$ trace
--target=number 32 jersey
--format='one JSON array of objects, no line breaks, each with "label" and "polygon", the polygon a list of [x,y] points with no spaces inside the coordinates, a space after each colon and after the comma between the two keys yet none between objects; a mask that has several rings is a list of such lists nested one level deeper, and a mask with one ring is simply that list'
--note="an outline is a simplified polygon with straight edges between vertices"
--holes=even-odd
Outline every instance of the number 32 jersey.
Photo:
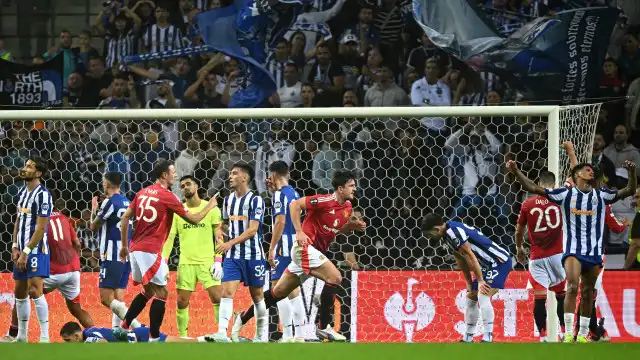
[{"label": "number 32 jersey", "polygon": [[531,260],[549,257],[554,255],[563,253],[563,235],[561,211],[558,205],[541,196],[534,196],[524,201],[518,219],[518,224],[523,225],[527,225],[529,240],[531,244],[530,253]]},{"label": "number 32 jersey", "polygon": [[174,213],[182,217],[189,211],[181,202],[176,195],[158,183],[145,188],[138,192],[128,207],[134,211],[135,217],[135,227],[131,240],[130,251],[140,251],[157,254],[161,253],[164,243],[168,236],[172,223]]}]

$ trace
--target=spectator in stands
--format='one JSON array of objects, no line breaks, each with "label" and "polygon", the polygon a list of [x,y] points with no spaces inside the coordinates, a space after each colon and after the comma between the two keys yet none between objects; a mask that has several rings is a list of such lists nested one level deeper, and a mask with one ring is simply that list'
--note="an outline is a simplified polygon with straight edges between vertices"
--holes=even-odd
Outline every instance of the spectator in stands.
[{"label": "spectator in stands", "polygon": [[360,8],[358,16],[358,23],[345,29],[341,36],[341,39],[345,39],[347,35],[351,35],[355,37],[357,51],[363,58],[366,50],[371,46],[378,47],[380,42],[380,31],[373,25],[374,15],[374,8],[365,3]]},{"label": "spectator in stands", "polygon": [[421,74],[425,73],[426,60],[431,59],[435,59],[440,69],[445,69],[451,66],[451,58],[447,53],[435,46],[427,35],[423,34],[421,38],[421,46],[414,49],[409,54],[407,62],[407,70],[414,70]]},{"label": "spectator in stands", "polygon": [[[180,178],[187,175],[192,175],[198,163],[204,159],[204,154],[200,148],[200,144],[204,139],[204,135],[198,131],[193,133],[187,142],[187,148],[181,152],[175,162],[176,176]],[[179,194],[179,182],[175,182],[173,191]]]},{"label": "spectator in stands", "polygon": [[152,81],[163,80],[168,80],[173,84],[172,87],[174,97],[178,100],[182,101],[184,97],[185,92],[191,83],[189,74],[191,70],[189,58],[185,56],[182,56],[177,58],[174,65],[170,67],[168,72],[159,74],[148,70],[138,66],[129,66],[129,70],[138,75],[146,78]]},{"label": "spectator in stands", "polygon": [[124,7],[121,12],[114,17],[112,16],[108,18],[107,22],[104,21],[104,9],[97,15],[95,27],[100,35],[105,35],[106,61],[106,66],[110,68],[114,66],[122,56],[127,56],[137,53],[137,34],[139,34],[142,24],[142,20],[134,11]]},{"label": "spectator in stands", "polygon": [[328,129],[323,136],[324,141],[319,152],[315,156],[313,161],[312,180],[317,187],[319,192],[324,193],[330,193],[333,188],[331,184],[334,171],[344,168],[343,155],[341,144],[340,132],[334,129]]},{"label": "spectator in stands", "polygon": [[199,162],[194,171],[194,177],[199,180],[201,188],[207,190],[208,197],[214,196],[215,192],[209,193],[207,189],[209,189],[212,182],[221,165],[222,144],[217,141],[212,142],[208,142],[208,148],[205,152],[205,157]]},{"label": "spectator in stands", "polygon": [[[276,41],[275,47],[268,55],[264,65],[266,70],[273,76],[278,89],[285,86],[285,78],[284,76],[285,68],[288,62],[294,62],[296,61],[290,58],[291,50],[290,43],[284,37]],[[304,62],[304,59],[299,60]]]},{"label": "spectator in stands", "polygon": [[288,62],[284,69],[284,85],[278,88],[278,91],[270,101],[274,107],[278,105],[283,108],[299,107],[302,103],[302,84],[299,80],[300,74],[298,65],[294,62]]},{"label": "spectator in stands", "polygon": [[382,64],[375,74],[375,81],[374,86],[368,89],[365,95],[364,106],[371,107],[405,106],[409,104],[409,99],[404,90],[393,82],[393,73],[387,64]]},{"label": "spectator in stands", "polygon": [[132,184],[136,179],[136,175],[139,165],[135,160],[135,154],[134,152],[135,142],[134,134],[126,130],[121,136],[117,151],[111,153],[106,156],[105,159],[107,171],[122,173],[122,180],[121,191],[128,196],[135,194],[140,189],[134,189]]},{"label": "spectator in stands", "polygon": [[111,95],[99,103],[98,108],[100,109],[109,108],[116,109],[139,108],[140,104],[139,104],[135,89],[135,85],[132,77],[124,74],[120,74],[112,80],[110,88],[108,92]]},{"label": "spectator in stands", "polygon": [[178,49],[184,47],[183,38],[183,33],[180,27],[170,23],[170,10],[167,3],[156,3],[155,10],[155,16],[156,22],[146,28],[142,37],[142,42],[145,52],[150,53]]},{"label": "spectator in stands", "polygon": [[338,103],[339,96],[341,96],[344,88],[344,72],[339,63],[332,61],[333,57],[329,44],[323,43],[317,46],[315,59],[307,64],[310,68],[307,80],[312,83],[317,92],[317,100],[324,106],[332,106]]},{"label": "spectator in stands", "polygon": [[366,2],[369,6],[373,6],[375,18],[373,24],[380,32],[380,43],[385,58],[391,58],[393,54],[399,50],[398,45],[401,44],[401,32],[406,22],[407,15],[411,13],[412,9],[412,5],[410,1],[406,0],[383,0],[379,1],[367,0]]},{"label": "spectator in stands", "polygon": [[160,104],[162,108],[178,108],[182,107],[182,102],[174,97],[173,91],[172,82],[168,80],[165,80],[160,83],[156,85],[156,89],[157,97],[147,102],[146,108],[151,108],[151,103],[156,102]]},{"label": "spectator in stands", "polygon": [[144,141],[140,146],[140,150],[136,154],[136,160],[139,165],[141,171],[137,175],[137,180],[141,183],[143,187],[156,180],[151,177],[153,167],[157,161],[163,159],[167,160],[171,159],[171,153],[166,147],[164,143],[160,141],[158,130],[152,128],[146,131]]},{"label": "spectator in stands", "polygon": [[76,72],[83,74],[88,70],[89,64],[89,59],[93,57],[100,56],[98,50],[91,46],[92,34],[89,30],[83,30],[79,36],[79,40],[80,46],[71,49],[74,54],[76,58],[77,63]]},{"label": "spectator in stands", "polygon": [[608,183],[615,180],[616,174],[616,168],[614,164],[603,152],[605,148],[606,144],[603,135],[597,132],[594,138],[592,154],[592,159],[591,163],[599,167],[599,168],[604,174],[606,183]]},{"label": "spectator in stands", "polygon": [[340,41],[338,56],[339,56],[339,62],[345,75],[344,84],[344,88],[355,88],[362,64],[363,60],[363,56],[359,53],[357,45],[357,36],[350,34],[346,34]]},{"label": "spectator in stands", "polygon": [[626,125],[619,125],[615,127],[614,136],[614,142],[608,146],[603,151],[604,155],[611,159],[616,169],[623,169],[623,165],[625,161],[630,161],[636,164],[636,166],[640,166],[640,153],[636,147],[628,143],[628,141],[630,130]]},{"label": "spectator in stands", "polygon": [[637,30],[630,30],[624,35],[623,50],[618,62],[622,74],[624,74],[623,79],[626,84],[631,84],[636,78],[640,77],[640,43],[638,37],[639,35]]},{"label": "spectator in stands", "polygon": [[63,86],[66,90],[67,86],[67,81],[69,77],[72,73],[76,72],[77,65],[77,61],[75,53],[71,49],[72,41],[71,34],[68,30],[64,29],[60,32],[58,45],[53,45],[43,56],[46,61],[50,60],[60,53],[61,53],[64,58],[63,81]]},{"label": "spectator in stands", "polygon": [[303,84],[301,87],[301,98],[302,102],[300,106],[297,107],[303,107],[307,108],[312,107],[317,107],[316,100],[315,101],[316,96],[316,92],[312,85],[310,84]]},{"label": "spectator in stands", "polygon": [[222,96],[216,91],[217,83],[217,75],[212,71],[199,71],[197,81],[192,84],[185,92],[184,97],[187,107],[198,108],[223,108],[226,106],[222,104]]},{"label": "spectator in stands", "polygon": [[[438,62],[435,58],[426,59],[425,66],[425,76],[412,85],[411,94],[411,103],[416,106],[451,106],[451,90],[443,81],[439,80],[440,70],[438,66]],[[431,135],[435,137],[442,133],[446,133],[446,123],[445,118],[439,117],[432,117],[428,118],[423,118],[423,123]]]},{"label": "spectator in stands", "polygon": [[361,74],[357,80],[355,90],[358,96],[359,104],[363,104],[366,92],[375,84],[375,74],[378,72],[384,61],[379,48],[373,47],[367,49],[364,57],[366,61],[361,68]]},{"label": "spectator in stands", "polygon": [[284,130],[284,124],[278,120],[274,120],[270,126],[270,132],[267,139],[258,148],[255,155],[255,182],[258,193],[262,196],[267,198],[269,197],[266,186],[267,171],[272,163],[276,161],[284,161],[290,167],[296,155],[295,147],[288,138],[288,131]]},{"label": "spectator in stands", "polygon": [[213,192],[214,193],[222,188],[228,179],[229,173],[235,163],[240,162],[247,163],[250,167],[255,167],[255,153],[248,149],[245,136],[245,130],[244,126],[237,126],[230,131],[228,144],[225,147],[226,152],[220,155],[221,166],[213,179],[209,188],[209,193]]},{"label": "spectator in stands", "polygon": [[353,105],[354,107],[358,107],[360,104],[356,91],[353,89],[345,89],[345,90],[342,97],[342,105],[345,106],[345,104],[349,103]]}]

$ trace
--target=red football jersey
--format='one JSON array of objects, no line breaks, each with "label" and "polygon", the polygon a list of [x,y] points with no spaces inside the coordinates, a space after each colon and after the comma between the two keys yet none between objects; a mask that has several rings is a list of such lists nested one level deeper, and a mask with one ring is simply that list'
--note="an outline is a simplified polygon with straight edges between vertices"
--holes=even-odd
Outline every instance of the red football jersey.
[{"label": "red football jersey", "polygon": [[311,244],[317,249],[322,252],[326,252],[340,230],[349,220],[352,210],[352,204],[348,200],[342,205],[337,202],[335,194],[329,195],[318,195],[306,197],[305,201],[306,205],[307,214],[302,226],[303,231],[309,236]]},{"label": "red football jersey", "polygon": [[610,231],[617,233],[623,232],[626,228],[627,226],[620,222],[612,212],[612,208],[611,204],[607,204],[606,209],[605,222]]},{"label": "red football jersey", "polygon": [[49,221],[47,231],[47,238],[49,242],[50,252],[50,275],[62,274],[80,270],[80,264],[79,255],[73,247],[72,241],[77,241],[78,237],[69,219],[64,214],[57,212],[52,212]]},{"label": "red football jersey", "polygon": [[524,201],[519,214],[518,223],[522,225],[527,224],[529,239],[531,244],[530,253],[530,259],[536,259],[543,258],[558,254],[563,253],[563,239],[561,210],[558,206],[542,196],[535,196]]},{"label": "red football jersey", "polygon": [[175,194],[170,191],[159,184],[155,184],[145,188],[138,192],[128,207],[134,210],[134,231],[130,243],[130,250],[159,254],[168,236],[172,223],[174,213],[180,216],[184,216],[188,211]]}]

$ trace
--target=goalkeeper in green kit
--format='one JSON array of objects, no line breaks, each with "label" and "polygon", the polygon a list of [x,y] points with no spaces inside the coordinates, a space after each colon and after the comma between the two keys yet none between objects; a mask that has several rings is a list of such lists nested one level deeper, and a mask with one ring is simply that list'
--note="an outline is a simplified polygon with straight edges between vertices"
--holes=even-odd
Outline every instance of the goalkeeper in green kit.
[{"label": "goalkeeper in green kit", "polygon": [[[215,316],[218,316],[221,293],[222,263],[222,255],[215,252],[217,242],[223,242],[222,222],[220,209],[216,207],[210,211],[204,219],[196,225],[189,224],[178,216],[174,216],[172,226],[162,252],[163,258],[168,259],[171,253],[176,235],[179,237],[179,262],[177,274],[177,309],[176,316],[178,329],[180,337],[187,337],[189,318],[188,308],[191,295],[199,281],[207,292],[215,311]],[[188,209],[196,213],[206,206],[208,202],[198,197],[198,184],[193,176],[187,175],[180,178],[180,189]]]}]

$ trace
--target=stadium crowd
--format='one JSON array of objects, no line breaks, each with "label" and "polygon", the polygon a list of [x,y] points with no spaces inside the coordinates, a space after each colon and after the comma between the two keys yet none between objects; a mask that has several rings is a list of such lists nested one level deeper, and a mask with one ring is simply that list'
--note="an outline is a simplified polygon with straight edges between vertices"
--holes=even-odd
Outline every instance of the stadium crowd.
[{"label": "stadium crowd", "polygon": [[[330,192],[332,172],[343,167],[358,173],[358,204],[370,224],[365,235],[353,235],[338,242],[334,256],[346,268],[452,268],[454,259],[440,243],[431,243],[421,235],[417,221],[425,208],[436,209],[482,228],[486,234],[514,250],[513,235],[515,220],[524,194],[502,166],[506,160],[516,159],[532,180],[547,164],[547,119],[528,117],[496,117],[488,118],[356,119],[189,120],[153,121],[65,121],[5,122],[0,129],[0,208],[0,271],[11,271],[10,248],[15,196],[22,183],[17,174],[28,156],[36,154],[50,160],[46,184],[57,196],[61,209],[74,219],[83,245],[84,270],[98,269],[98,244],[88,227],[92,197],[100,193],[104,171],[120,171],[124,176],[123,190],[129,197],[154,180],[149,175],[156,159],[174,159],[179,177],[193,173],[208,198],[219,191],[225,196],[225,185],[231,165],[241,159],[255,168],[257,177],[251,186],[269,201],[264,182],[266,170],[271,162],[284,159],[292,168],[293,186],[305,195]],[[443,106],[530,105],[532,100],[522,97],[494,74],[475,71],[435,47],[411,17],[411,2],[407,0],[316,1],[313,11],[300,15],[298,22],[327,23],[332,36],[310,31],[291,31],[274,46],[264,66],[274,75],[278,88],[263,107]],[[203,41],[192,25],[193,16],[200,11],[229,5],[224,1],[191,0],[163,1],[107,1],[91,30],[76,35],[62,30],[56,43],[47,53],[32,57],[33,64],[42,63],[59,52],[64,53],[65,107],[105,109],[150,108],[225,108],[237,88],[237,60],[221,54],[209,53],[123,67],[118,57],[143,52],[176,49]],[[609,188],[627,183],[622,165],[628,159],[640,167],[640,133],[638,115],[640,104],[640,28],[627,25],[623,17],[612,37],[608,59],[604,63],[601,77],[598,97],[604,104],[599,114],[592,159],[604,171]],[[478,1],[502,33],[509,33],[529,19],[561,9],[563,1],[510,0]],[[636,213],[630,200],[614,204],[614,215],[632,220]],[[624,251],[629,232],[607,237],[607,247]],[[97,49],[90,46],[92,37],[104,37],[104,47]],[[640,18],[628,17],[629,24],[640,24]],[[0,42],[0,57],[9,52]]]}]

